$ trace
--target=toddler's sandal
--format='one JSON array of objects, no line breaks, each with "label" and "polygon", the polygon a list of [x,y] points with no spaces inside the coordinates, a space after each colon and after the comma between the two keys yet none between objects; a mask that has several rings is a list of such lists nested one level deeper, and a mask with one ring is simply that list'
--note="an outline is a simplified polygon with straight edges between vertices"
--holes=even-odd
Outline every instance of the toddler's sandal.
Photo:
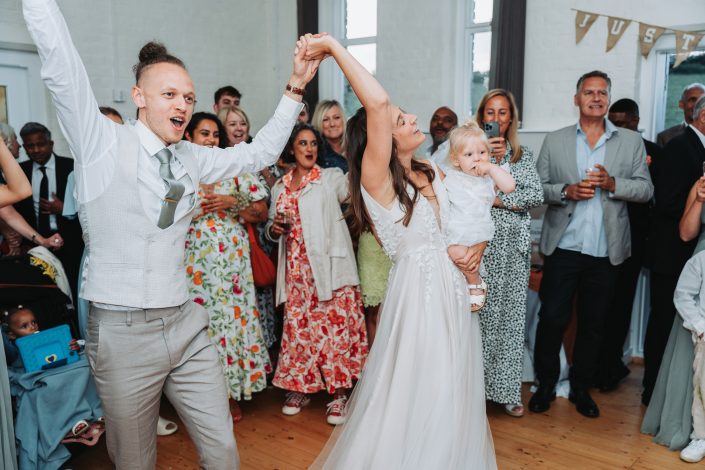
[{"label": "toddler's sandal", "polygon": [[104,426],[98,423],[89,425],[81,431],[81,433],[77,435],[72,432],[68,434],[62,441],[62,444],[75,443],[82,444],[88,446],[93,446],[97,444],[101,436],[105,431]]},{"label": "toddler's sandal", "polygon": [[[484,280],[479,284],[467,284],[468,291],[471,307],[471,312],[478,312],[485,306],[487,294],[488,287],[485,281]],[[471,293],[474,290],[481,290],[482,294]]]}]

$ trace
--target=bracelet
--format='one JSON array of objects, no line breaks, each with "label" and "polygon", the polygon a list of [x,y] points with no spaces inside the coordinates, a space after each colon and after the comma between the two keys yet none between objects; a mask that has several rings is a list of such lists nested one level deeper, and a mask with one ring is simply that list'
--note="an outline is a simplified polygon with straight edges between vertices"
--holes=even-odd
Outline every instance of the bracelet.
[{"label": "bracelet", "polygon": [[38,234],[34,233],[31,238],[31,242],[36,244],[37,243],[36,239]]},{"label": "bracelet", "polygon": [[287,83],[286,87],[286,91],[290,92],[297,95],[304,96],[305,92],[305,88],[300,88]]}]

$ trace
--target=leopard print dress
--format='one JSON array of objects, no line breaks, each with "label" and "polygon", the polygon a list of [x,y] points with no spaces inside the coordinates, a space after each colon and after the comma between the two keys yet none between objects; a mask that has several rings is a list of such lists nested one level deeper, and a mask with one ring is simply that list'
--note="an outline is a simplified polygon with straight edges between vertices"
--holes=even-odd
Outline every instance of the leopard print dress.
[{"label": "leopard print dress", "polygon": [[486,271],[484,278],[488,285],[488,295],[486,305],[480,312],[480,320],[482,336],[486,398],[500,404],[521,404],[521,385],[525,328],[526,296],[530,267],[530,209],[543,204],[543,190],[535,166],[535,158],[527,148],[522,147],[523,155],[517,163],[510,163],[511,149],[508,144],[508,152],[497,165],[509,164],[509,170],[516,181],[516,190],[509,194],[497,193],[506,208],[492,208],[491,213],[495,228],[494,239],[488,244],[483,260]]}]

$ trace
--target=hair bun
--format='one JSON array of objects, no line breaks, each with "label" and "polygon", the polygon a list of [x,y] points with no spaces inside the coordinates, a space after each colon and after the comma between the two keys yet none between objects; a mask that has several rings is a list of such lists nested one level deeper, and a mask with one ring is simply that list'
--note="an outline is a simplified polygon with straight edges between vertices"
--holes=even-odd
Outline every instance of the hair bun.
[{"label": "hair bun", "polygon": [[164,56],[168,54],[166,47],[162,44],[154,41],[150,41],[142,47],[139,53],[138,57],[140,62],[150,62],[157,58],[157,57]]}]

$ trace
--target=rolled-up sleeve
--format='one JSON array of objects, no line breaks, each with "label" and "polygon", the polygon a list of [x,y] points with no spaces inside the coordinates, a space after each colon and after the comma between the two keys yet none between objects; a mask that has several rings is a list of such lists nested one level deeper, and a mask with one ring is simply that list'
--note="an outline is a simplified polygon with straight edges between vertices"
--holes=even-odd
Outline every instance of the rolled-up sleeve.
[{"label": "rolled-up sleeve", "polygon": [[226,149],[213,148],[191,145],[191,148],[196,155],[200,168],[201,183],[213,183],[228,178],[234,177],[244,173],[254,173],[276,162],[288,140],[299,113],[303,105],[283,95],[274,113],[267,123],[257,134],[251,143],[242,143]]},{"label": "rolled-up sleeve", "polygon": [[67,26],[59,8],[54,0],[23,0],[23,13],[29,32],[37,47],[42,64],[41,69],[41,76],[49,90],[55,107],[61,129],[67,140],[76,164],[76,184],[78,200],[84,202],[98,196],[109,183],[114,167],[114,155],[116,151],[117,139],[116,124],[101,115],[84,66],[73,43]]}]

